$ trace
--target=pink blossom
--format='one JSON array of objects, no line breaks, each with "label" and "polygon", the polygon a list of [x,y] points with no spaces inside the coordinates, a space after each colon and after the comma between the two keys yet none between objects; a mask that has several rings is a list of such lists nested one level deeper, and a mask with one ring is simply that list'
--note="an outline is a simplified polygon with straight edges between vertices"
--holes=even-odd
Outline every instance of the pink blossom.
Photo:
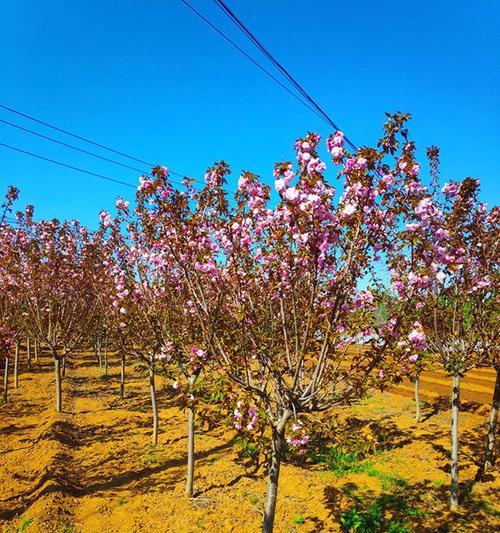
[{"label": "pink blossom", "polygon": [[280,192],[280,193],[286,188],[286,184],[284,179],[283,178],[279,178],[275,180],[275,187],[276,191]]},{"label": "pink blossom", "polygon": [[349,216],[353,214],[356,210],[357,209],[357,205],[353,203],[347,203],[344,207],[344,208],[342,212],[344,215]]},{"label": "pink blossom", "polygon": [[300,194],[298,190],[294,187],[289,187],[285,192],[284,196],[288,201],[292,203],[296,202],[299,197]]}]

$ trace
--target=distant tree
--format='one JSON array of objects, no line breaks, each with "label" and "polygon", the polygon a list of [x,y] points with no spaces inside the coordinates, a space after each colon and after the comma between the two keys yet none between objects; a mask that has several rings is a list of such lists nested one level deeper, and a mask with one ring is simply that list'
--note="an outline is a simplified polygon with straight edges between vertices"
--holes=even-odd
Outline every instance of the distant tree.
[{"label": "distant tree", "polygon": [[[436,355],[436,360],[452,379],[452,405],[451,488],[450,506],[452,510],[457,510],[459,502],[458,467],[458,423],[460,388],[460,379],[468,370],[484,365],[495,348],[498,328],[494,329],[492,313],[497,296],[498,279],[496,271],[498,267],[485,252],[485,225],[492,215],[477,199],[479,184],[477,180],[468,178],[460,182],[447,183],[440,192],[421,186],[417,194],[410,200],[412,208],[408,212],[406,228],[399,232],[399,244],[391,257],[393,282],[400,299],[414,302],[419,316],[409,336]],[[434,149],[431,153],[431,165],[437,165],[437,153]]]}]

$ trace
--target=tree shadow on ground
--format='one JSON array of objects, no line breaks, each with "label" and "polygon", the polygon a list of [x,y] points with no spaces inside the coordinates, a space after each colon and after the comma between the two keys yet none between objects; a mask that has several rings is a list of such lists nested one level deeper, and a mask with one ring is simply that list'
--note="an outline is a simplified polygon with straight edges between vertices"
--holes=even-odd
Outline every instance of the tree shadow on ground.
[{"label": "tree shadow on ground", "polygon": [[[124,471],[110,476],[101,472],[97,469],[87,468],[85,473],[92,472],[89,476],[70,468],[72,459],[71,453],[58,453],[54,458],[53,466],[46,470],[30,490],[7,499],[0,502],[0,520],[8,520],[21,513],[42,496],[52,493],[59,493],[75,497],[79,497],[91,494],[96,494],[109,490],[116,490],[124,488],[138,492],[166,490],[171,488],[179,482],[179,475],[173,475],[166,479],[154,476],[169,470],[185,466],[188,458],[184,455],[163,461],[158,464]],[[197,464],[201,464],[214,454],[220,454],[225,452],[233,445],[232,441],[220,445],[196,454]],[[65,436],[63,442],[72,442],[74,438]],[[15,499],[16,505],[12,507],[4,506]],[[238,483],[236,479],[233,484]]]},{"label": "tree shadow on ground", "polygon": [[[305,457],[301,450],[297,453],[290,449],[285,461],[302,467],[304,463],[318,463],[318,455],[335,447],[343,453],[352,455],[357,460],[361,461],[382,452],[402,448],[414,440],[413,434],[399,428],[388,414],[379,421],[368,421],[355,417],[348,417],[336,427],[334,432],[325,433],[317,432],[312,434],[308,447],[308,453]],[[366,432],[367,438],[369,434],[370,440],[359,439],[360,432]]]},{"label": "tree shadow on ground", "polygon": [[342,525],[344,531],[370,531],[374,533],[385,533],[389,531],[412,531],[420,533],[443,533],[463,531],[485,533],[498,531],[498,519],[484,500],[472,498],[465,491],[459,512],[450,513],[448,507],[449,494],[447,486],[437,486],[429,480],[413,484],[399,483],[389,490],[384,490],[378,494],[371,490],[362,490],[354,483],[345,483],[341,487],[329,486],[324,489],[324,505],[328,509],[330,517],[337,523]]},{"label": "tree shadow on ground", "polygon": [[[449,411],[451,408],[451,402],[449,396],[439,396],[431,402],[425,402],[424,414],[421,419],[421,422],[425,422],[439,413]],[[468,401],[460,400],[460,412],[469,412],[476,413],[484,409],[484,405],[473,401]]]}]

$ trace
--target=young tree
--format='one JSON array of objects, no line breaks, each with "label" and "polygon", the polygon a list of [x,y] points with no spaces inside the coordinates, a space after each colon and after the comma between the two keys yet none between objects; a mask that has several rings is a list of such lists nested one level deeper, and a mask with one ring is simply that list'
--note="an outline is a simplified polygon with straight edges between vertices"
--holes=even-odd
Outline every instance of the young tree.
[{"label": "young tree", "polygon": [[82,227],[78,221],[68,222],[60,222],[56,220],[35,222],[33,218],[33,208],[29,205],[24,214],[18,212],[18,220],[25,237],[23,242],[18,244],[14,251],[16,264],[22,265],[22,276],[19,283],[31,333],[48,347],[54,359],[56,398],[56,411],[62,411],[62,365],[69,353],[76,348],[87,333],[97,305],[97,287],[96,278],[101,271],[98,245],[86,228]]},{"label": "young tree", "polygon": [[[137,206],[134,212],[130,213],[128,203],[121,199],[117,201],[118,216],[113,222],[106,212],[101,216],[103,229],[110,228],[110,242],[113,247],[115,290],[111,305],[122,312],[122,331],[126,333],[129,350],[148,364],[150,375],[150,385],[153,414],[153,444],[157,445],[158,421],[154,376],[158,367],[175,376],[174,388],[181,392],[182,404],[188,411],[188,468],[186,486],[186,495],[192,498],[194,474],[194,443],[195,411],[197,400],[198,379],[208,359],[208,354],[200,345],[199,323],[187,304],[189,297],[180,277],[176,274],[167,255],[158,249],[159,228],[152,222],[144,191],[150,181],[144,178],[138,189],[136,200]],[[186,193],[180,194],[175,198],[170,198],[171,188],[156,191],[165,196],[168,190],[169,200],[181,204],[187,201]],[[152,171],[160,183],[166,175],[165,170],[158,166]],[[135,330],[139,335],[134,335]]]},{"label": "young tree", "polygon": [[[388,363],[391,353],[383,339],[392,336],[399,320],[395,316],[377,330],[374,318],[375,295],[369,290],[361,289],[362,281],[375,272],[373,267],[390,244],[387,230],[398,214],[393,201],[409,178],[397,168],[390,170],[384,160],[396,149],[403,119],[398,116],[389,120],[386,134],[378,149],[363,148],[354,156],[348,155],[343,145],[343,135],[339,131],[328,139],[328,147],[336,163],[343,162],[344,191],[337,202],[333,201],[335,190],[324,178],[325,166],[317,154],[319,136],[311,134],[295,143],[299,168],[296,175],[290,162],[276,164],[275,187],[281,199],[274,209],[270,202],[270,189],[247,171],[239,178],[235,209],[230,209],[223,187],[229,169],[223,161],[206,173],[206,187],[189,202],[176,203],[177,193],[169,188],[166,176],[145,180],[143,189],[151,223],[157,230],[156,251],[165,254],[191,296],[187,304],[197,318],[205,346],[222,370],[265,414],[271,437],[269,472],[263,531],[273,530],[280,467],[285,447],[287,426],[302,413],[319,411],[360,398],[368,388],[385,379],[392,367]],[[355,356],[348,349],[361,339],[369,348]]]},{"label": "young tree", "polygon": [[[400,241],[397,253],[392,255],[393,278],[394,284],[400,297],[414,302],[418,310],[419,322],[410,335],[424,345],[428,344],[437,361],[452,379],[451,484],[450,508],[456,511],[459,501],[458,466],[458,433],[460,390],[460,379],[469,370],[482,365],[495,345],[490,343],[496,339],[496,332],[491,339],[491,314],[496,296],[494,264],[486,259],[484,247],[484,223],[490,216],[485,205],[478,202],[477,197],[479,183],[470,177],[459,183],[447,183],[441,192],[445,199],[435,191],[430,191],[425,187],[421,188],[419,197],[414,199],[413,211],[408,211],[406,228],[399,233]],[[434,149],[431,153],[431,165],[436,165],[437,153]]]},{"label": "young tree", "polygon": [[7,215],[12,212],[12,207],[19,194],[19,190],[12,186],[8,186],[4,201],[0,207],[0,357],[4,362],[3,385],[3,399],[6,404],[8,397],[9,373],[10,353],[11,349],[15,344],[14,375],[14,386],[18,387],[18,369],[19,347],[18,341],[15,341],[16,336],[20,331],[21,322],[20,303],[17,293],[17,278],[14,271],[16,267],[13,256],[19,231],[11,226],[6,221]]}]

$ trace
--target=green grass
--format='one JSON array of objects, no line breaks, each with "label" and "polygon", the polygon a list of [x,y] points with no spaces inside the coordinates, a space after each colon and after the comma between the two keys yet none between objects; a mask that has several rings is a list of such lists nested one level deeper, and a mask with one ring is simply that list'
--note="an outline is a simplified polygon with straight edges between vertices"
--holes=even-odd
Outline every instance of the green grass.
[{"label": "green grass", "polygon": [[302,516],[298,515],[292,518],[292,522],[296,524],[303,524],[305,523],[305,519]]},{"label": "green grass", "polygon": [[366,467],[360,460],[355,453],[345,451],[343,448],[329,447],[319,451],[314,451],[309,454],[309,458],[316,464],[325,464],[331,472],[339,476],[352,472],[356,473],[360,473],[364,471]]},{"label": "green grass", "polygon": [[382,472],[373,466],[372,462],[368,460],[360,459],[359,455],[353,452],[349,452],[342,448],[329,447],[317,452],[312,452],[309,456],[312,461],[317,464],[321,463],[327,465],[329,470],[339,477],[349,473],[365,474],[371,477],[375,477],[381,480],[383,490],[387,490],[393,486],[398,486],[402,487],[406,485],[406,481],[400,477]]},{"label": "green grass", "polygon": [[354,507],[343,513],[340,519],[342,530],[347,533],[351,532],[364,533],[410,533],[410,529],[406,522],[405,517],[412,517],[419,516],[418,510],[408,506],[403,497],[387,494],[383,494],[378,497],[365,509],[361,509],[361,504],[357,503]]},{"label": "green grass", "polygon": [[25,519],[21,525],[16,529],[17,533],[22,533],[26,531],[32,523],[33,522],[33,518],[27,518],[29,519]]}]

